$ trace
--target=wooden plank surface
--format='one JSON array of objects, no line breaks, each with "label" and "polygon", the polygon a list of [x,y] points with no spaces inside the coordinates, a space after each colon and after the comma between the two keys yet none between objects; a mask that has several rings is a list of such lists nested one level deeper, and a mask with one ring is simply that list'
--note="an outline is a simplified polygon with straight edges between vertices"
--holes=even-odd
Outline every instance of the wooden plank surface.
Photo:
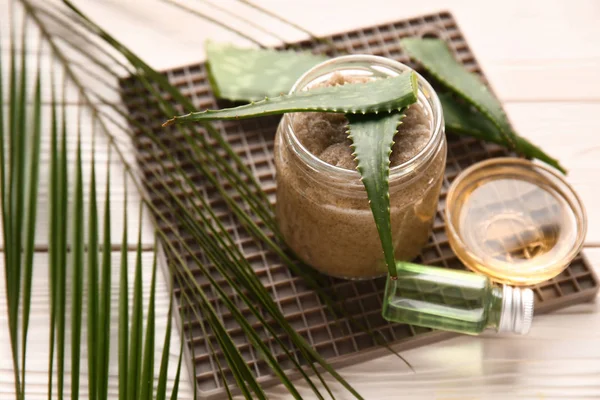
[{"label": "wooden plank surface", "polygon": [[[589,226],[585,252],[596,269],[600,269],[600,191],[597,184],[600,173],[600,136],[597,132],[600,121],[600,23],[600,2],[593,0],[552,0],[483,2],[474,0],[431,0],[424,2],[329,0],[253,0],[318,34],[327,34],[400,19],[443,9],[451,11],[518,131],[559,158],[570,171],[568,179],[583,199],[588,212]],[[461,337],[404,353],[417,372],[413,373],[393,357],[385,357],[343,369],[342,374],[368,399],[427,398],[600,398],[600,306],[590,302],[536,318],[530,335],[520,338],[504,336]],[[162,69],[199,61],[203,58],[203,42],[207,38],[247,45],[251,43],[217,26],[188,15],[164,2],[155,0],[99,1],[78,1],[84,10],[156,68]],[[31,334],[28,364],[31,399],[45,398],[47,337]],[[0,399],[14,399],[7,333],[3,270],[0,273]],[[47,330],[47,312],[46,253],[40,252],[36,257],[35,293],[31,329]],[[304,34],[241,5],[236,0],[211,0],[268,28],[290,41],[305,38]],[[110,171],[115,180],[113,192],[113,214],[119,216],[123,206],[122,166],[114,159]],[[246,30],[247,25],[196,0],[178,0]],[[157,335],[163,330],[166,311],[166,284],[162,275],[159,284],[161,295],[157,312]],[[0,39],[3,49],[8,42],[6,15],[8,0],[0,0]],[[103,196],[106,146],[98,144],[99,197]],[[40,193],[40,219],[44,220],[47,207],[46,184],[42,182]],[[279,43],[276,39],[253,28],[252,35],[266,45]],[[290,399],[283,387],[268,390],[271,398]],[[47,229],[39,229],[35,242],[42,247],[47,243]],[[190,385],[186,379],[180,398],[190,398]],[[147,280],[152,259],[149,251],[144,257]],[[144,244],[152,246],[151,231],[144,231]],[[120,236],[119,218],[115,218],[113,238]],[[91,143],[84,134],[84,154],[89,154]],[[130,212],[130,226],[136,226],[137,212]],[[116,393],[116,377],[111,377],[111,393]],[[42,172],[47,166],[47,155],[43,155]],[[306,399],[313,398],[305,386]],[[132,205],[140,199],[130,198]]]}]

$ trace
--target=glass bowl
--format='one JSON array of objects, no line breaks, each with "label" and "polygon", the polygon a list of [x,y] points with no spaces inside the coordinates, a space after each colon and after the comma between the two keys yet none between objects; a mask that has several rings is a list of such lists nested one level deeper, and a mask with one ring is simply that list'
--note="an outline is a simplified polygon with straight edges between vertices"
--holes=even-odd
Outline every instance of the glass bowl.
[{"label": "glass bowl", "polygon": [[473,165],[458,176],[449,189],[446,201],[446,229],[450,245],[461,261],[471,270],[487,275],[497,282],[518,286],[533,285],[552,278],[561,273],[582,248],[587,228],[586,215],[582,202],[560,173],[551,168],[518,158],[494,158]]}]

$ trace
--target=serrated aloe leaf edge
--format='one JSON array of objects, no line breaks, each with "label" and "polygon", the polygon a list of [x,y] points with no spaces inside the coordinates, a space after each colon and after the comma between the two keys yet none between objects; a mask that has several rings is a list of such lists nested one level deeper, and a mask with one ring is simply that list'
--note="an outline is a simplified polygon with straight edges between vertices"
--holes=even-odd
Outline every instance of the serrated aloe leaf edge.
[{"label": "serrated aloe leaf edge", "polygon": [[[487,135],[480,138],[500,144],[524,156],[537,158],[565,173],[567,172],[557,161],[519,135],[513,130],[500,102],[480,78],[475,74],[470,72],[454,57],[445,41],[440,39],[424,38],[406,38],[401,40],[401,47],[441,84],[475,108],[494,125],[494,135]],[[443,105],[445,115],[454,111],[454,109],[446,110],[448,102]],[[459,123],[465,125],[472,123],[470,118]],[[464,129],[461,133],[467,133]],[[465,117],[467,113],[460,116]]]},{"label": "serrated aloe leaf edge", "polygon": [[394,77],[379,79],[363,83],[351,83],[340,86],[319,87],[306,91],[301,91],[264,100],[237,107],[218,110],[207,110],[176,117],[162,124],[166,126],[176,123],[184,123],[217,120],[233,120],[295,112],[313,111],[352,114],[360,114],[397,111],[415,102],[417,98],[417,78],[415,72],[409,71]]},{"label": "serrated aloe leaf edge", "polygon": [[[444,112],[444,119],[447,130],[459,134],[472,136],[478,139],[498,144],[503,146],[507,146],[506,141],[496,126],[488,119],[480,113],[475,110],[468,104],[458,101],[449,93],[438,93],[439,98]],[[538,147],[519,135],[515,135],[515,144],[520,149],[523,155],[529,158],[535,158],[546,163],[564,173],[566,173],[565,168],[558,161],[547,154]]]},{"label": "serrated aloe leaf edge", "polygon": [[389,114],[347,115],[348,123],[348,136],[352,142],[353,154],[357,162],[357,169],[367,193],[370,205],[382,246],[385,260],[391,277],[397,276],[395,265],[390,213],[389,181],[390,157],[392,150],[394,136],[397,132],[398,127],[404,115],[401,111]]},{"label": "serrated aloe leaf edge", "polygon": [[410,56],[416,60],[440,83],[447,87],[470,103],[492,121],[498,128],[507,141],[513,141],[514,133],[499,101],[477,75],[468,71],[452,54],[445,41],[439,39],[423,38],[406,38],[401,40],[401,46]]}]

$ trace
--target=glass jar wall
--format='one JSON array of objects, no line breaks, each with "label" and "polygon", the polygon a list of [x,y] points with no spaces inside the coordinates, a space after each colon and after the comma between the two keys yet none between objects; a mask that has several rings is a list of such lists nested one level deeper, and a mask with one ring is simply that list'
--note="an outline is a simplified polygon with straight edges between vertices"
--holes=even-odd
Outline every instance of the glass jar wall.
[{"label": "glass jar wall", "polygon": [[[294,130],[294,119],[299,114],[285,114],[281,121],[275,140],[275,163],[277,174],[277,197],[276,214],[281,233],[288,245],[302,260],[316,269],[331,276],[353,279],[365,279],[381,276],[386,273],[382,249],[364,187],[357,171],[332,165],[311,153],[299,139]],[[389,180],[392,232],[396,260],[410,260],[417,256],[427,241],[437,207],[446,159],[446,143],[441,105],[437,96],[427,81],[418,75],[418,105],[427,118],[430,131],[429,139],[414,156],[391,168]],[[360,79],[378,79],[396,75],[411,69],[405,65],[386,58],[363,55],[352,55],[335,58],[318,65],[302,76],[292,88],[292,92],[304,90],[327,81],[334,74]]]}]

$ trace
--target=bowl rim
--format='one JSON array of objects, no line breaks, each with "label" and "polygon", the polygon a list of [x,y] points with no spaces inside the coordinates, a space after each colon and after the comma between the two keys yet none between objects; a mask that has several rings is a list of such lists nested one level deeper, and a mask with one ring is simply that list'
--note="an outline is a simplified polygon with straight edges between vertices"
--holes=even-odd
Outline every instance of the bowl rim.
[{"label": "bowl rim", "polygon": [[[543,164],[516,157],[495,157],[474,164],[462,171],[453,181],[448,190],[444,208],[446,223],[446,231],[452,250],[468,269],[488,275],[492,280],[513,285],[530,285],[544,281],[560,274],[570,263],[582,249],[587,232],[587,214],[583,203],[580,197],[566,180],[563,175],[553,168]],[[511,276],[498,268],[488,268],[499,274],[493,275],[473,266],[479,263],[484,264],[481,259],[476,256],[465,243],[453,221],[457,208],[455,199],[458,195],[457,190],[475,173],[483,169],[495,168],[500,165],[506,165],[540,171],[540,175],[554,188],[567,203],[577,217],[575,222],[576,226],[577,236],[570,250],[561,255],[560,259],[556,260],[557,265],[564,264],[556,269],[556,274],[550,277],[546,274],[537,282],[532,278],[536,275],[531,271],[527,274]],[[460,246],[460,251],[455,250],[454,246]],[[551,177],[543,176],[542,172],[550,175]],[[572,198],[567,198],[566,193]],[[513,174],[515,178],[519,174]]]}]

